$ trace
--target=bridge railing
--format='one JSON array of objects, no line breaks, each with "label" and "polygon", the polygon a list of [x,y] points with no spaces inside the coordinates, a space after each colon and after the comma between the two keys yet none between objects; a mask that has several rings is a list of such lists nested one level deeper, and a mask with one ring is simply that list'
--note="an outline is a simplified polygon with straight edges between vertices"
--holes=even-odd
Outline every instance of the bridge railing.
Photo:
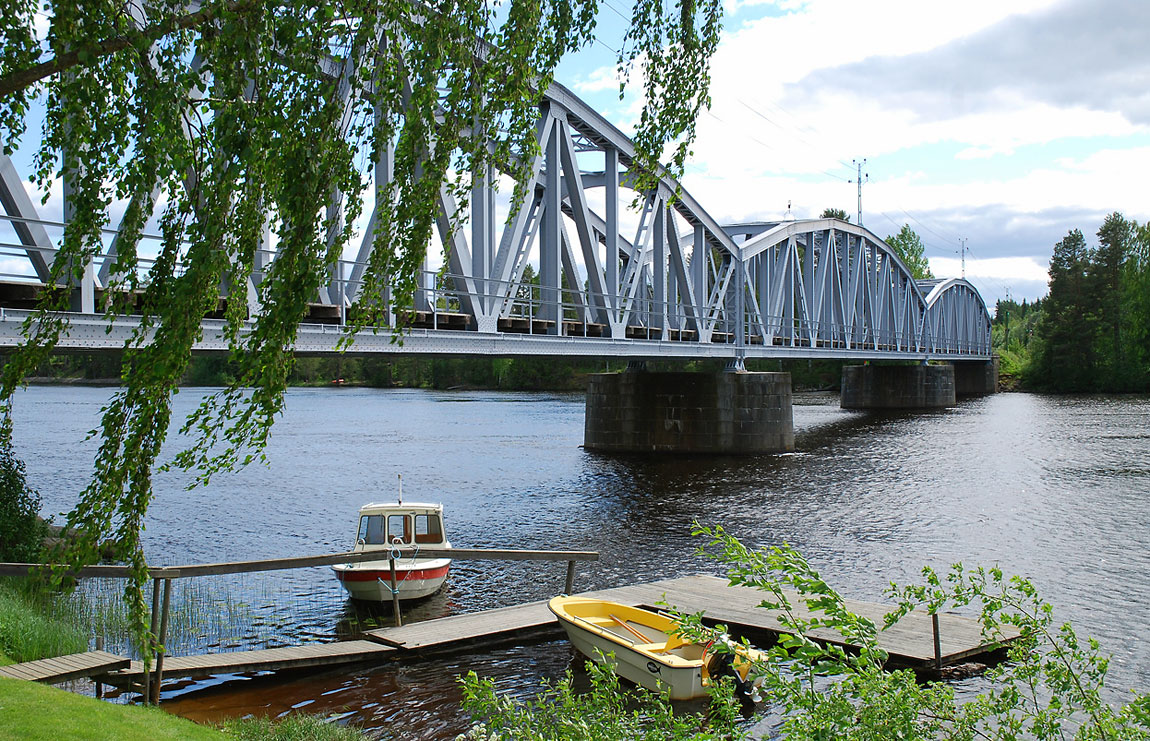
[{"label": "bridge railing", "polygon": [[[764,311],[764,297],[749,285],[740,317],[735,287],[729,286],[711,304],[694,305],[675,288],[667,291],[668,300],[655,300],[648,284],[640,283],[628,296],[616,286],[600,293],[590,289],[582,277],[582,267],[572,271],[582,286],[559,288],[557,301],[544,301],[545,289],[520,277],[512,279],[480,278],[439,270],[421,270],[412,303],[403,307],[390,302],[372,317],[372,323],[387,327],[405,326],[431,330],[474,331],[603,339],[737,345],[740,334],[745,348],[769,347],[915,352],[988,356],[989,338],[936,337],[889,327],[878,327],[809,318],[795,306],[784,306],[781,312]],[[334,265],[329,284],[311,306],[306,322],[344,325],[355,308],[354,300],[361,286],[362,263],[344,259]],[[42,288],[34,276],[7,269],[34,250],[49,258],[53,249],[0,242],[0,279]],[[115,256],[111,250],[117,231],[106,228],[103,235],[106,249],[92,259],[100,284],[106,286]],[[147,257],[147,245],[159,245],[160,236],[146,233],[137,275],[138,285],[146,284],[153,260]],[[0,221],[33,223],[59,236],[64,226],[57,222],[0,215]],[[275,249],[259,249],[252,281],[257,286],[263,275],[262,268],[274,258]],[[30,300],[6,304],[0,293],[0,307],[29,308]],[[247,303],[257,291],[245,291],[235,297]],[[97,312],[108,297],[97,289]]]}]

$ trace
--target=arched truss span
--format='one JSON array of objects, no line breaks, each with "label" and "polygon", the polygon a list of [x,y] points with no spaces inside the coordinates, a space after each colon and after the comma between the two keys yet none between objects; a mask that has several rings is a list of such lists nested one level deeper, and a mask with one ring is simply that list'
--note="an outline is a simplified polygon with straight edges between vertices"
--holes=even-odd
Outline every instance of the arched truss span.
[{"label": "arched truss span", "polygon": [[[541,334],[530,351],[553,354],[765,357],[782,354],[854,357],[990,357],[989,317],[979,294],[967,281],[916,282],[892,249],[864,227],[833,219],[719,225],[680,184],[663,172],[650,191],[634,191],[635,146],[623,133],[564,87],[554,84],[543,97],[538,126],[539,155],[529,164],[524,202],[502,219],[508,188],[497,188],[498,172],[473,173],[470,203],[456,204],[444,188],[439,199],[439,237],[445,246],[446,266],[423,265],[413,306],[387,306],[390,323],[402,312],[405,323],[441,334],[435,352],[504,354],[513,343],[477,343],[461,333],[497,339]],[[22,255],[29,261],[28,281],[45,280],[54,249],[48,230],[61,225],[41,221],[10,160],[0,155],[0,201],[17,244],[9,256]],[[372,213],[356,256],[341,261],[314,301],[312,319],[338,324],[355,302],[370,255],[376,215]],[[97,295],[106,281],[117,241],[110,235],[108,253],[98,257],[75,292],[78,313],[96,315]],[[244,293],[234,292],[231,300],[256,301],[260,271]],[[373,169],[377,179],[390,177],[387,151]],[[469,211],[465,228],[450,230],[459,208]],[[261,267],[276,258],[273,246],[261,252]],[[94,342],[117,343],[114,333]],[[575,336],[582,345],[577,352],[570,343]],[[529,265],[538,282],[526,280]]]},{"label": "arched truss span", "polygon": [[920,281],[920,287],[928,291],[926,298],[931,335],[935,338],[932,350],[936,352],[948,352],[989,356],[991,352],[991,318],[984,302],[976,288],[964,279]]}]

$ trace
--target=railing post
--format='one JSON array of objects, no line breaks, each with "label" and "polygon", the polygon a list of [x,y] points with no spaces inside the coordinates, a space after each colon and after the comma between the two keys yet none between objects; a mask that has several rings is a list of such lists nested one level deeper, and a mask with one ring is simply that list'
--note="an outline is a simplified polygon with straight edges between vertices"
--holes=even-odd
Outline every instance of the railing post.
[{"label": "railing post", "polygon": [[568,595],[572,594],[576,562],[570,559],[567,563],[566,579],[564,593]]},{"label": "railing post", "polygon": [[[103,683],[97,679],[95,682],[95,697],[99,699],[103,697]],[[96,649],[100,651],[104,650],[104,637],[102,634],[96,637]]]},{"label": "railing post", "polygon": [[157,639],[156,666],[154,675],[153,704],[158,705],[160,701],[160,695],[163,673],[163,666],[165,651],[166,633],[168,624],[172,578],[166,578],[164,582],[161,614],[159,631]]},{"label": "railing post", "polygon": [[[151,642],[151,647],[154,652],[157,633],[160,607],[160,577],[153,578],[152,605],[149,638]],[[151,674],[148,668],[147,661],[144,665],[143,696],[143,701],[145,705],[150,704],[151,688]]]},{"label": "railing post", "polygon": [[939,617],[937,613],[931,613],[933,634],[935,666],[940,671],[942,667],[942,661],[940,633]]}]

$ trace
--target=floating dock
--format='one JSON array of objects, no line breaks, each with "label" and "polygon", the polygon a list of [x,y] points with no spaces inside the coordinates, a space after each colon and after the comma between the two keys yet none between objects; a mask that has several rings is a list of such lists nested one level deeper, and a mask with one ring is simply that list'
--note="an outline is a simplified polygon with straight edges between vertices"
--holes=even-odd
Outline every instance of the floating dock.
[{"label": "floating dock", "polygon": [[[367,631],[362,639],[279,648],[164,658],[163,677],[167,679],[330,666],[413,657],[432,653],[461,652],[495,645],[562,635],[562,629],[543,601]],[[786,632],[779,623],[779,613],[759,607],[765,593],[746,587],[730,587],[724,578],[699,575],[581,593],[586,596],[654,609],[667,605],[686,613],[704,612],[708,622],[725,624],[732,632],[766,640]],[[983,638],[977,620],[953,614],[939,614],[937,635],[931,615],[913,611],[887,630],[878,631],[878,645],[889,654],[892,663],[921,670],[936,669],[994,652],[1018,636],[1016,631],[997,644]],[[1,667],[0,676],[47,682],[59,682],[85,676],[120,687],[140,687],[145,677],[142,663],[100,651]],[[881,625],[891,606],[845,599],[846,608]],[[810,634],[817,640],[850,647],[840,634],[822,628]],[[799,616],[804,613],[797,595],[788,595]]]}]

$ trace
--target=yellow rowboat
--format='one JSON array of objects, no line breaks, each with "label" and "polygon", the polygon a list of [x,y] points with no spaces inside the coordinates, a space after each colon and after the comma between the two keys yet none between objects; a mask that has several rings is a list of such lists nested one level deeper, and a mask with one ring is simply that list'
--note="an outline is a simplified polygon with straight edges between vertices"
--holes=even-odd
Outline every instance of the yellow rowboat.
[{"label": "yellow rowboat", "polygon": [[712,677],[724,674],[733,677],[740,695],[748,696],[753,688],[747,679],[753,660],[759,656],[759,652],[736,647],[736,655],[718,655],[678,634],[673,619],[665,615],[609,601],[579,597],[559,596],[549,600],[549,608],[564,628],[574,646],[586,656],[603,664],[613,652],[612,670],[618,675],[648,689],[669,693],[671,700],[686,700],[705,696]]}]

